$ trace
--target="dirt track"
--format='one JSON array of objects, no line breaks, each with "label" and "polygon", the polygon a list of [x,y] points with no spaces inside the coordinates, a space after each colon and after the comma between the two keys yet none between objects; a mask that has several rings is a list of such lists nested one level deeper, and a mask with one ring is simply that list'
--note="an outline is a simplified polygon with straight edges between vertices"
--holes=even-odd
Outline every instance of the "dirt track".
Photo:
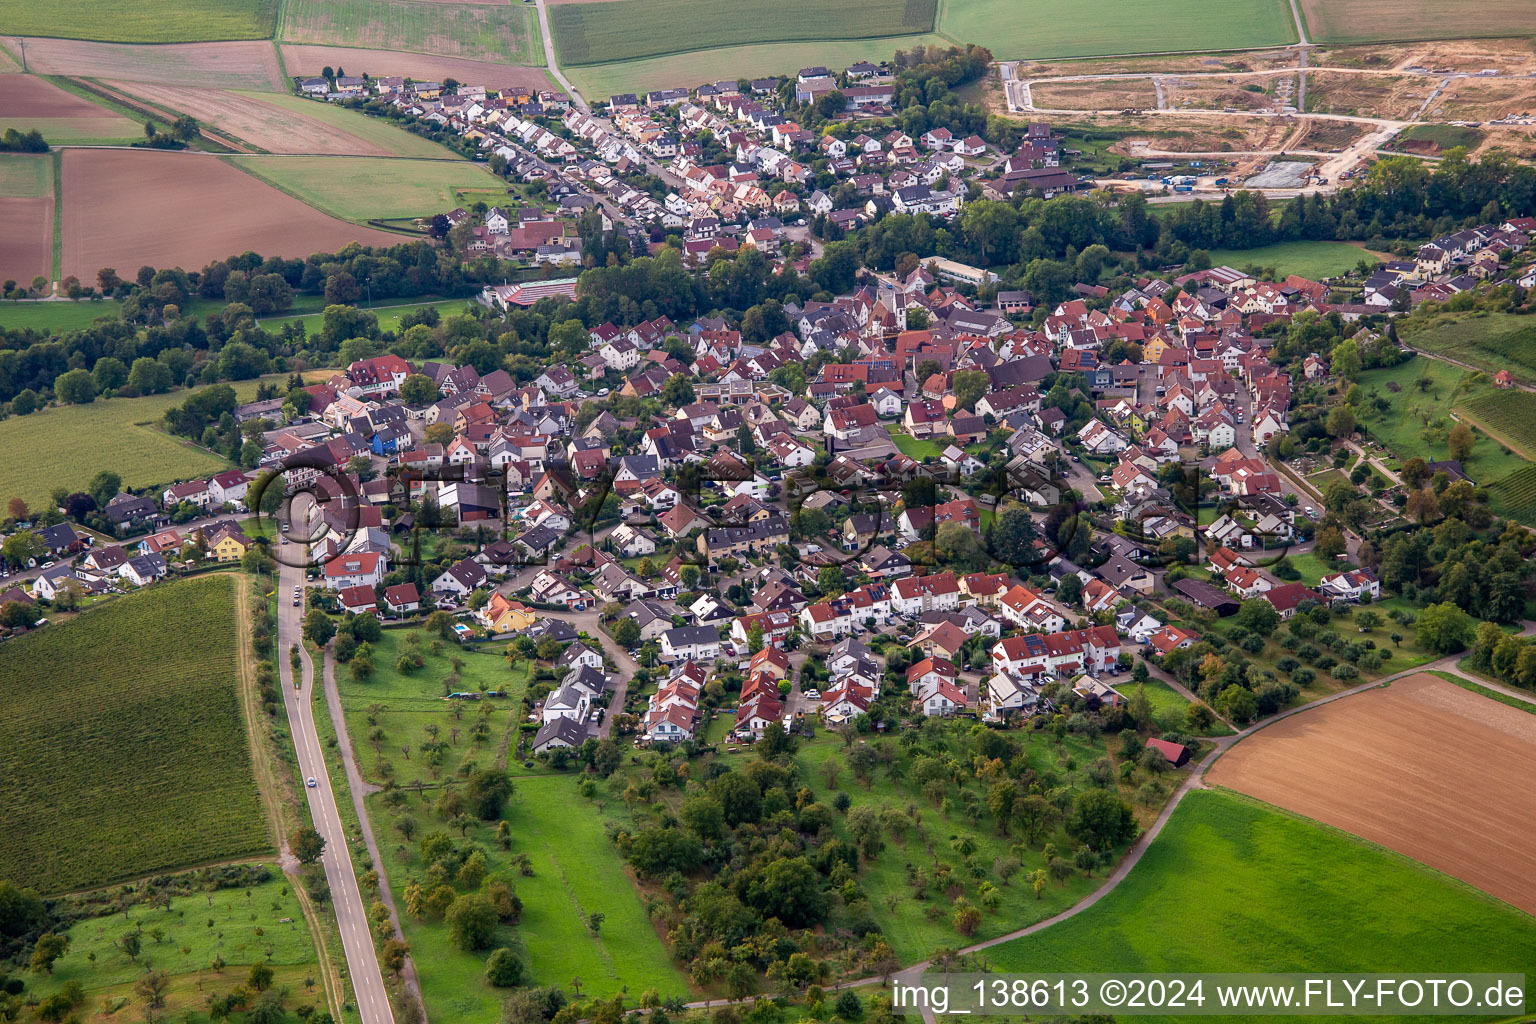
[{"label": "dirt track", "polygon": [[1281,721],[1236,744],[1206,773],[1208,783],[1225,786],[1361,836],[1463,880],[1527,912],[1536,913],[1536,845],[1531,842],[1531,824],[1536,818],[1536,716],[1482,697],[1435,676],[1417,673],[1382,689],[1370,690]]}]

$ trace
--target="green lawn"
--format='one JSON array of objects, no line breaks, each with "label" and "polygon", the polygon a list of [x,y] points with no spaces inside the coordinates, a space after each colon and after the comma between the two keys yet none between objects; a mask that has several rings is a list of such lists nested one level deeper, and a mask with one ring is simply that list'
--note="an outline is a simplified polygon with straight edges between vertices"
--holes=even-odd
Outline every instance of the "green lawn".
[{"label": "green lawn", "polygon": [[442,2],[422,3],[411,0],[286,0],[278,38],[285,42],[429,53],[437,56],[527,65],[543,64],[543,54],[535,11],[532,5]]},{"label": "green lawn", "polygon": [[[650,922],[626,868],[604,830],[608,819],[627,817],[623,803],[603,795],[595,805],[577,795],[575,776],[515,777],[516,793],[505,814],[514,835],[510,854],[501,850],[490,827],[476,825],[468,839],[485,851],[493,872],[506,870],[510,855],[527,854],[533,875],[508,874],[524,909],[519,924],[499,927],[494,945],[516,949],[526,964],[524,983],[558,986],[571,993],[572,978],[579,978],[582,995],[610,996],[625,990],[633,1000],[646,990],[687,997],[690,990]],[[429,1019],[478,1020],[495,1018],[504,995],[483,980],[486,951],[467,953],[454,946],[442,921],[404,916],[402,921],[416,961],[431,966],[420,973]],[[370,798],[370,813],[378,830],[385,867],[398,903],[408,880],[421,875],[421,860],[414,844],[401,843],[396,824],[403,816],[417,820],[423,833],[439,827],[429,806],[410,797],[401,809],[388,808],[378,795]],[[606,915],[598,936],[589,934],[585,917],[594,912]]]},{"label": "green lawn", "polygon": [[7,794],[6,828],[0,831],[0,874],[45,892],[69,891],[182,866],[269,851],[271,842],[260,807],[234,674],[236,627],[232,576],[219,574],[165,584],[103,604],[71,621],[5,643],[0,655],[0,790]]},{"label": "green lawn", "polygon": [[1229,265],[1236,268],[1256,266],[1274,268],[1281,277],[1293,273],[1312,280],[1337,276],[1354,269],[1362,260],[1371,266],[1381,261],[1377,256],[1359,247],[1339,242],[1317,241],[1296,241],[1243,250],[1224,249],[1210,251],[1212,265]]},{"label": "green lawn", "polygon": [[1441,315],[1423,324],[1409,318],[1402,329],[1403,340],[1417,349],[1433,354],[1443,355],[1493,373],[1506,368],[1518,380],[1528,383],[1536,381],[1536,325],[1531,318],[1507,313],[1477,312]]},{"label": "green lawn", "polygon": [[304,157],[249,155],[230,158],[236,166],[334,216],[356,222],[377,219],[426,217],[461,206],[461,193],[468,191],[491,202],[505,193],[505,185],[482,165],[465,162],[363,157]]},{"label": "green lawn", "polygon": [[987,951],[988,966],[995,971],[1067,972],[1262,971],[1372,972],[1536,971],[1536,919],[1422,865],[1318,824],[1223,791],[1190,791],[1142,859],[1121,884],[1097,904],[1066,922]]},{"label": "green lawn", "polygon": [[275,27],[277,0],[87,0],[61,0],[51,3],[39,3],[35,0],[0,0],[0,35],[41,36],[120,42],[157,43],[270,38]]},{"label": "green lawn", "polygon": [[[1427,460],[1442,460],[1451,457],[1445,440],[1454,423],[1449,414],[1452,407],[1492,391],[1491,384],[1485,379],[1473,383],[1470,372],[1435,359],[1415,357],[1395,367],[1363,372],[1359,382],[1366,395],[1366,410],[1360,420],[1371,435],[1390,449],[1399,463],[1417,455]],[[1480,485],[1488,485],[1525,467],[1527,462],[1480,433],[1472,456],[1464,465],[1470,477]],[[1389,403],[1387,412],[1377,412],[1370,406],[1377,397]],[[1415,382],[1425,376],[1430,382],[1427,390],[1421,390]],[[1400,387],[1396,394],[1387,387],[1393,381]]]},{"label": "green lawn", "polygon": [[[589,64],[619,61],[753,43],[804,40],[841,40],[926,33],[933,29],[936,0],[874,0],[861,4],[843,0],[833,3],[804,0],[746,0],[725,7],[705,0],[612,0],[598,4],[558,3],[549,14],[561,64]],[[683,83],[701,80],[698,71],[689,71]],[[778,72],[793,74],[796,68],[784,66]]]},{"label": "green lawn", "polygon": [[28,327],[43,331],[61,331],[86,327],[100,317],[118,318],[121,304],[114,300],[99,300],[34,302],[30,301],[0,301],[0,327],[15,329]]},{"label": "green lawn", "polygon": [[1256,47],[1296,42],[1295,24],[1284,0],[1244,0],[1212,7],[1185,0],[1170,4],[1167,0],[1030,0],[1022,4],[998,0],[940,0],[938,30],[950,38],[987,46],[997,58],[1032,58]]},{"label": "green lawn", "polygon": [[926,457],[939,457],[948,445],[931,440],[914,438],[893,425],[887,425],[887,430],[893,442],[903,454],[921,462]]}]

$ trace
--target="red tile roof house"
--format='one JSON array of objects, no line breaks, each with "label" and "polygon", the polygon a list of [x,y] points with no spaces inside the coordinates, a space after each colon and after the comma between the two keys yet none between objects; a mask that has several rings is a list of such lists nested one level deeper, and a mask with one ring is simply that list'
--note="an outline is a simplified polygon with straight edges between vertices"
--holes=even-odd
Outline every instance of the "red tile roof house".
[{"label": "red tile roof house", "polygon": [[1260,595],[1275,608],[1281,619],[1289,619],[1294,615],[1300,603],[1307,600],[1320,603],[1322,599],[1320,594],[1298,582],[1273,588]]},{"label": "red tile roof house", "polygon": [[341,589],[338,593],[338,605],[344,611],[355,614],[360,614],[376,611],[376,596],[372,586],[351,586]]}]

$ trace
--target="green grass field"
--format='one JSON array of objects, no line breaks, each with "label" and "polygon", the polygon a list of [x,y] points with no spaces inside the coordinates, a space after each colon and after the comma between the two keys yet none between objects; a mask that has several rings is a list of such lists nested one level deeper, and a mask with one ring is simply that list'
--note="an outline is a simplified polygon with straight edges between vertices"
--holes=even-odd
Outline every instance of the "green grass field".
[{"label": "green grass field", "polygon": [[223,574],[158,585],[108,603],[73,620],[6,643],[0,650],[0,758],[0,790],[7,794],[6,828],[0,832],[0,866],[14,881],[48,892],[68,891],[187,865],[262,852],[271,848],[257,793],[235,679],[234,580]]},{"label": "green grass field", "polygon": [[51,189],[52,175],[51,159],[45,154],[0,153],[0,196],[13,197],[38,197],[48,195]]},{"label": "green grass field", "polygon": [[120,311],[120,304],[114,300],[97,300],[93,301],[64,301],[54,302],[0,301],[0,327],[16,329],[28,327],[46,331],[72,330],[88,326],[98,318],[104,316],[116,319]]},{"label": "green grass field", "polygon": [[1506,368],[1518,380],[1528,383],[1536,382],[1536,322],[1530,318],[1506,313],[1480,312],[1443,315],[1424,325],[1417,325],[1410,317],[1402,339],[1417,349],[1457,360],[1493,373]]},{"label": "green grass field", "polygon": [[[495,944],[515,948],[526,962],[525,983],[560,986],[569,992],[572,978],[579,978],[583,995],[611,996],[625,990],[633,998],[653,987],[663,995],[688,996],[689,987],[650,923],[626,868],[604,831],[606,819],[626,816],[623,804],[613,797],[600,798],[596,807],[577,795],[574,776],[515,777],[516,794],[506,813],[514,837],[511,854],[528,854],[534,875],[512,879],[524,909],[519,925],[499,927]],[[432,967],[421,974],[429,1019],[491,1019],[499,1010],[503,994],[484,982],[485,951],[467,954],[453,945],[443,922],[405,917],[402,922],[415,959]],[[395,825],[403,816],[417,819],[423,832],[435,828],[429,807],[411,798],[400,811],[388,808],[378,796],[370,797],[370,813],[379,832],[386,871],[399,903],[406,881],[420,873],[420,857],[413,845],[401,843]],[[501,850],[488,826],[475,826],[468,838],[484,849],[493,871],[506,868],[509,855]],[[601,911],[606,918],[596,938],[587,931],[585,915]]]},{"label": "green grass field", "polygon": [[1142,859],[1118,887],[1082,914],[1036,934],[994,947],[986,953],[992,971],[1158,971],[1508,971],[1526,974],[1536,968],[1536,919],[1415,862],[1320,825],[1222,791],[1190,791]]},{"label": "green grass field", "polygon": [[[812,0],[753,0],[724,7],[704,0],[612,0],[602,3],[571,3],[554,6],[550,14],[561,64],[603,63],[760,42],[831,39],[841,40],[924,33],[933,30],[936,0],[875,0],[871,3],[830,5]],[[693,68],[678,67],[688,82],[702,80]],[[779,71],[792,73],[797,69],[783,66]]]},{"label": "green grass field", "polygon": [[290,0],[284,5],[279,37],[284,42],[332,45],[430,53],[439,56],[529,65],[544,63],[535,9],[528,4],[424,3],[408,0]]},{"label": "green grass field", "polygon": [[[1312,41],[1327,44],[1364,43],[1378,41],[1405,41],[1456,38],[1495,38],[1525,34],[1530,27],[1531,10],[1527,0],[1418,0],[1411,7],[1398,0],[1301,0],[1300,9]],[[1454,30],[1447,32],[1446,25],[1454,25]]]},{"label": "green grass field", "polygon": [[505,186],[483,166],[462,161],[435,161],[366,157],[295,157],[256,155],[230,158],[236,166],[330,214],[351,221],[429,216],[461,206],[460,193],[467,191],[492,202],[505,193]]},{"label": "green grass field", "polygon": [[903,454],[920,461],[929,456],[936,458],[940,456],[947,445],[928,439],[919,439],[901,431],[893,425],[886,425],[892,441]]},{"label": "green grass field", "polygon": [[1314,280],[1337,276],[1354,269],[1361,260],[1373,266],[1381,261],[1377,256],[1361,248],[1343,243],[1320,241],[1280,242],[1273,245],[1243,250],[1214,250],[1210,254],[1212,264],[1241,268],[1253,266],[1272,267],[1282,276],[1294,274]]},{"label": "green grass field", "polygon": [[[396,305],[369,307],[378,317],[380,330],[398,332],[401,318],[416,309],[425,306],[437,309],[443,317],[463,312],[467,304],[474,303],[470,298],[409,303]],[[323,313],[309,313],[301,315],[287,315],[264,318],[263,323],[270,329],[276,330],[284,323],[297,320],[309,336],[319,332],[323,325]],[[4,306],[0,304],[0,324],[4,323]]]},{"label": "green grass field", "polygon": [[[1443,460],[1451,457],[1445,439],[1453,425],[1449,410],[1494,390],[1486,380],[1475,384],[1465,380],[1469,372],[1437,360],[1417,357],[1391,368],[1365,371],[1359,381],[1367,396],[1367,407],[1376,396],[1390,403],[1387,412],[1368,411],[1362,418],[1362,425],[1392,452],[1398,463],[1415,456],[1430,460]],[[1488,485],[1525,467],[1528,462],[1479,433],[1473,455],[1464,465],[1470,477],[1480,485]],[[1420,390],[1416,383],[1422,375],[1430,380],[1429,390]],[[1390,381],[1400,388],[1395,394],[1386,386]]]},{"label": "green grass field", "polygon": [[[28,453],[26,458],[0,459],[0,498],[22,497],[35,507],[47,500],[53,487],[83,488],[95,474],[107,468],[119,473],[125,486],[138,487],[184,479],[231,468],[225,460],[157,428],[166,409],[185,400],[188,392],[179,390],[165,394],[135,398],[98,399],[88,405],[48,407],[26,416],[13,416],[0,422],[0,450]],[[246,381],[235,384],[237,394],[244,402],[252,399],[258,382]],[[101,444],[83,443],[84,438],[102,438]]]},{"label": "green grass field", "polygon": [[690,52],[684,57],[674,54],[628,61],[565,67],[565,73],[584,95],[602,99],[619,92],[636,92],[724,79],[765,77],[793,72],[802,67],[821,64],[840,69],[862,60],[886,60],[898,49],[909,49],[916,45],[949,46],[951,42],[932,33],[852,41],[811,41],[750,44]]},{"label": "green grass field", "polygon": [[397,127],[389,121],[331,104],[290,95],[256,92],[240,92],[242,96],[323,122],[350,135],[381,147],[398,156],[460,160],[458,155],[437,143]]},{"label": "green grass field", "polygon": [[278,0],[81,0],[64,0],[45,4],[30,0],[0,0],[0,35],[40,36],[120,42],[156,43],[271,38],[275,25]]},{"label": "green grass field", "polygon": [[1467,126],[1443,124],[1418,124],[1410,127],[1401,134],[1400,138],[1405,141],[1426,141],[1433,142],[1442,150],[1460,146],[1474,147],[1486,137],[1486,133],[1479,129]]},{"label": "green grass field", "polygon": [[987,46],[998,59],[1033,58],[1256,47],[1296,42],[1296,34],[1290,10],[1284,0],[1245,0],[1213,7],[1184,0],[1171,4],[1164,0],[1033,0],[1023,5],[1002,0],[941,0],[937,27],[946,37]]}]

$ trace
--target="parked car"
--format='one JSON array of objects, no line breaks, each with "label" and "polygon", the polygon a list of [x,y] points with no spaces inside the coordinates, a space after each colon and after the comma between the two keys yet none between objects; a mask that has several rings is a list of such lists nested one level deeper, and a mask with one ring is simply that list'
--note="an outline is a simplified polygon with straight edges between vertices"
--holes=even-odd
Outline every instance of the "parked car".
[{"label": "parked car", "polygon": [[820,690],[814,689],[805,690],[802,695],[806,698],[812,700],[820,700],[821,698]]}]

